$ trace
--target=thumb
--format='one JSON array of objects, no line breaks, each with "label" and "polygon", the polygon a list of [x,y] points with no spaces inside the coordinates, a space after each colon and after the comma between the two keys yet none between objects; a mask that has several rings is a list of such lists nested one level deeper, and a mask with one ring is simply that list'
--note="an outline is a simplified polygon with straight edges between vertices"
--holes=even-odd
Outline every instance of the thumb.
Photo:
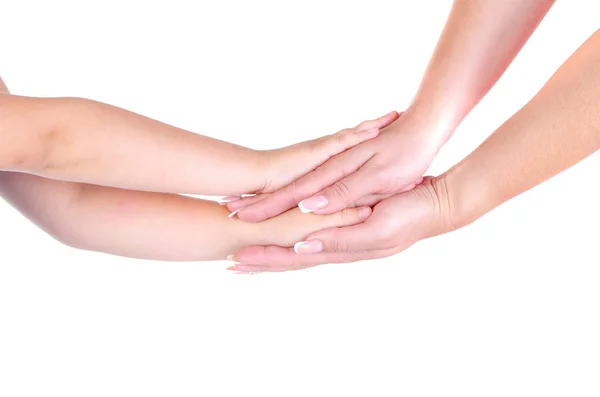
[{"label": "thumb", "polygon": [[299,254],[326,253],[350,253],[370,250],[374,249],[372,238],[375,234],[374,227],[369,222],[365,222],[351,226],[331,228],[319,231],[307,237],[305,241],[294,244],[294,250]]}]

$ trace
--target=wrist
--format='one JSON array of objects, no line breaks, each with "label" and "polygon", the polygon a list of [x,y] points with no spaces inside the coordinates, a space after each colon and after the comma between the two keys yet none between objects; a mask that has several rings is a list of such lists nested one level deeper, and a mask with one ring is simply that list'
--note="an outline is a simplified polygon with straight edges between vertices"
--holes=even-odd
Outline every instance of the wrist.
[{"label": "wrist", "polygon": [[445,197],[449,222],[454,229],[461,228],[470,224],[484,215],[498,205],[495,194],[493,184],[488,184],[489,178],[485,177],[483,168],[480,167],[472,168],[467,159],[459,163],[443,174],[436,178],[445,188],[446,193]]},{"label": "wrist", "polygon": [[426,140],[438,150],[445,144],[457,128],[458,124],[451,116],[451,112],[441,110],[432,104],[426,104],[419,101],[413,101],[407,110],[400,117],[410,124],[410,130],[422,135],[421,138]]}]

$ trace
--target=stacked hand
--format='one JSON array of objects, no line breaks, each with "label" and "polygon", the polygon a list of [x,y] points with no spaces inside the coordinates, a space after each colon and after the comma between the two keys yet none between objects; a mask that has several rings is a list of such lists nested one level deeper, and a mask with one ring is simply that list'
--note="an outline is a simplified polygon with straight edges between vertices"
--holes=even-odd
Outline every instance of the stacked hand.
[{"label": "stacked hand", "polygon": [[415,114],[408,112],[381,131],[376,138],[351,148],[333,157],[310,173],[277,190],[272,188],[253,196],[233,201],[227,204],[229,209],[236,212],[239,219],[249,222],[259,222],[278,215],[296,206],[304,212],[313,212],[317,214],[330,214],[351,206],[373,206],[373,215],[363,223],[354,226],[323,230],[310,236],[295,245],[294,249],[274,246],[264,247],[247,247],[234,256],[237,271],[278,271],[305,267],[325,263],[346,262],[384,257],[400,252],[419,240],[442,233],[452,227],[444,178],[422,178],[439,148],[439,141],[432,139],[431,128]]},{"label": "stacked hand", "polygon": [[364,222],[354,226],[326,229],[308,236],[306,241],[296,244],[295,248],[287,248],[275,246],[257,246],[244,248],[231,259],[237,262],[235,270],[242,272],[282,271],[300,269],[326,263],[336,263],[349,262],[386,257],[405,250],[417,241],[452,230],[452,221],[449,216],[448,202],[443,187],[443,179],[426,178],[423,182],[411,191],[393,196],[382,201],[374,207],[372,215]]}]

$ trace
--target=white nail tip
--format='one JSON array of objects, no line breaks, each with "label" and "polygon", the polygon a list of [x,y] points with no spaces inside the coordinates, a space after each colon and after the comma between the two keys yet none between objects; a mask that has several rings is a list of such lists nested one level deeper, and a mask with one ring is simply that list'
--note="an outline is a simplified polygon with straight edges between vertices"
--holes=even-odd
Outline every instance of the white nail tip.
[{"label": "white nail tip", "polygon": [[296,254],[299,254],[298,249],[303,245],[307,242],[306,241],[302,241],[297,243],[293,247]]},{"label": "white nail tip", "polygon": [[241,199],[242,198],[244,198],[241,196],[227,196],[217,200],[217,201],[220,205],[224,205]]},{"label": "white nail tip", "polygon": [[298,205],[299,208],[302,213],[308,213],[313,212],[313,210],[307,209],[308,208],[304,207],[303,202],[300,202]]},{"label": "white nail tip", "polygon": [[232,218],[241,210],[237,210],[233,212],[228,215],[228,218]]}]

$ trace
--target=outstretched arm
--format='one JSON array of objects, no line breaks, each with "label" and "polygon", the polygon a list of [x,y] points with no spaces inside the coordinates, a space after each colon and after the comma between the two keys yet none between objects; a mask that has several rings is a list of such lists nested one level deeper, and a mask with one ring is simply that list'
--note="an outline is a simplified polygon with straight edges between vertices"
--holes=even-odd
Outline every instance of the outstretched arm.
[{"label": "outstretched arm", "polygon": [[526,191],[577,163],[600,148],[600,50],[600,30],[594,33],[563,65],[532,100],[502,126],[474,152],[450,170],[445,178],[449,187],[449,201],[456,218],[453,222],[458,226],[464,226],[511,198]]},{"label": "outstretched arm", "polygon": [[354,145],[377,136],[380,129],[398,118],[397,112],[391,113],[377,120],[365,122],[354,128],[343,130],[336,134],[286,148],[261,152],[180,129],[120,108],[87,99],[75,98],[40,98],[0,95],[0,170],[24,172],[55,179],[146,191],[212,195],[231,195],[256,192],[268,186],[276,189],[309,172],[332,156]]},{"label": "outstretched arm", "polygon": [[[229,211],[213,202],[171,194],[143,192],[54,180],[18,172],[0,172],[0,194],[24,215],[59,241],[77,248],[131,257],[160,260],[187,261],[219,260],[249,244],[274,244],[289,246],[306,234],[326,227],[348,225],[365,220],[371,213],[370,208],[345,211],[329,216],[314,216],[307,218],[295,210],[261,224],[248,224],[228,217]],[[335,137],[332,143],[339,144],[353,134],[343,133]],[[8,89],[0,78],[0,96],[9,97]],[[293,160],[296,150],[292,147],[283,150],[293,152],[287,156]]]},{"label": "outstretched arm", "polygon": [[440,146],[448,140],[452,133],[462,121],[497,82],[522,48],[556,0],[455,0],[448,19],[411,106],[419,116],[429,121],[429,128],[421,132],[429,135],[436,145]]},{"label": "outstretched arm", "polygon": [[297,255],[293,250],[275,247],[248,247],[237,255],[239,271],[284,270],[323,263],[344,262],[388,256],[404,250],[417,241],[454,230],[467,225],[504,202],[526,191],[568,168],[600,149],[600,31],[596,31],[559,69],[532,100],[507,121],[470,155],[443,175],[429,179],[410,192],[396,195],[384,200],[374,207],[372,216],[364,223],[351,227],[335,228],[318,232],[307,237],[309,244],[297,246],[297,250],[307,255]]},{"label": "outstretched arm", "polygon": [[420,87],[411,104],[400,119],[385,129],[377,138],[349,150],[331,159],[315,171],[260,201],[244,200],[229,204],[230,210],[241,210],[238,215],[244,221],[261,221],[297,205],[306,211],[314,211],[320,214],[330,213],[354,204],[373,205],[392,194],[411,189],[419,183],[438,151],[465,117],[499,79],[553,4],[555,0],[455,0],[445,27],[422,80]]},{"label": "outstretched arm", "polygon": [[225,260],[227,256],[248,245],[263,244],[273,244],[291,246],[305,235],[323,228],[353,224],[369,217],[371,210],[367,207],[361,211],[354,209],[331,215],[306,217],[295,209],[261,224],[248,224],[236,219],[229,219],[227,209],[213,202],[172,194],[134,191],[46,179],[37,176],[7,172],[0,172],[0,194],[29,219],[62,243],[76,248],[129,257],[157,260],[182,261]]}]

